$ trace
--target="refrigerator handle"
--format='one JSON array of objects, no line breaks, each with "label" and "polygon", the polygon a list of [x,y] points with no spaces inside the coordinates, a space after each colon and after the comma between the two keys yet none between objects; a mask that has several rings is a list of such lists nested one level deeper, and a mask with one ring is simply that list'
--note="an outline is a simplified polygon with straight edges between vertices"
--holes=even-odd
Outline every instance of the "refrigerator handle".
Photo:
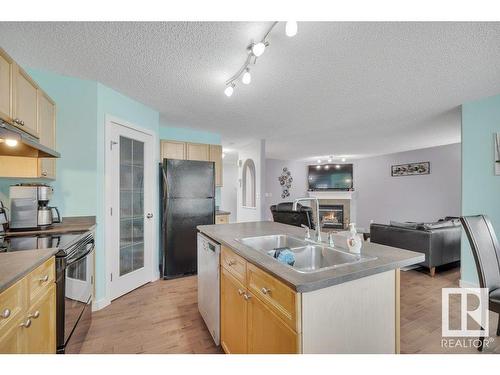
[{"label": "refrigerator handle", "polygon": [[165,171],[165,169],[162,165],[161,169],[163,178],[163,183],[164,187],[163,192],[163,204],[162,211],[163,209],[162,222],[162,228],[165,228],[166,221],[167,215],[166,216],[167,200],[167,191],[166,193],[167,185],[167,177]]}]

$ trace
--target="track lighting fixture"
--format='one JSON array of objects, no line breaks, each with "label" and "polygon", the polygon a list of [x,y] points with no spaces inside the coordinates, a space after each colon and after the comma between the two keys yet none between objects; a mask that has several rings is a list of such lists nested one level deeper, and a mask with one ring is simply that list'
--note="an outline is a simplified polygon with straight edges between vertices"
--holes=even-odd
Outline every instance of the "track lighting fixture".
[{"label": "track lighting fixture", "polygon": [[346,162],[346,158],[344,156],[341,160],[342,162]]},{"label": "track lighting fixture", "polygon": [[321,164],[322,160],[321,162],[321,159],[318,159],[317,162],[319,164]]},{"label": "track lighting fixture", "polygon": [[251,75],[249,69],[248,67],[242,77],[242,83],[247,85],[251,83]]},{"label": "track lighting fixture", "polygon": [[[225,95],[229,98],[234,93],[235,81],[241,77],[242,83],[248,85],[251,81],[251,75],[249,69],[249,64],[256,64],[257,58],[262,56],[269,44],[268,37],[270,33],[279,21],[275,21],[269,28],[262,39],[256,42],[252,42],[247,48],[247,57],[243,65],[231,78],[226,81],[226,87],[224,91]],[[296,21],[288,21],[285,25],[285,32],[287,36],[292,37],[297,34],[298,26]]]}]

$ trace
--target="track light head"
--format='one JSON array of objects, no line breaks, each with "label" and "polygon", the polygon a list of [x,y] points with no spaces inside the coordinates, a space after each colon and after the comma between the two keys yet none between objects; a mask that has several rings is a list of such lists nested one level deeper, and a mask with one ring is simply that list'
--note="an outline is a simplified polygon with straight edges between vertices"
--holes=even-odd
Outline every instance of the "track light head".
[{"label": "track light head", "polygon": [[288,37],[292,37],[296,35],[298,31],[298,25],[296,21],[287,21],[285,27],[285,32]]},{"label": "track light head", "polygon": [[227,97],[231,97],[233,94],[235,85],[234,83],[230,83],[232,84],[228,85],[224,91],[224,93]]},{"label": "track light head", "polygon": [[247,85],[251,83],[251,75],[249,69],[247,68],[244,73],[242,77],[242,83]]},{"label": "track light head", "polygon": [[257,57],[259,57],[265,52],[266,44],[263,42],[260,42],[252,44],[251,49],[252,54]]}]

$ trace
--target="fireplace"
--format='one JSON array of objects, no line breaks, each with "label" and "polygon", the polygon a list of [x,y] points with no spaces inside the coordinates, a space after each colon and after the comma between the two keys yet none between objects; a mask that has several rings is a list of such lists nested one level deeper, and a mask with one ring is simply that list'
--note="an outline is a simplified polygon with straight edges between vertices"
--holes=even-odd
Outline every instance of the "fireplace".
[{"label": "fireplace", "polygon": [[320,219],[321,227],[323,228],[338,229],[344,229],[344,205],[320,205],[319,215]]}]

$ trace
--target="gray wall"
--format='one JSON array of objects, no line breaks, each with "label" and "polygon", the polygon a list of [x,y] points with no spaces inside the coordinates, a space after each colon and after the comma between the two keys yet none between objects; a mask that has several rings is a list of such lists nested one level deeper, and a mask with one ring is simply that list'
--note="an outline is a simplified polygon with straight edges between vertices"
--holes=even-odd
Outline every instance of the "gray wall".
[{"label": "gray wall", "polygon": [[[266,178],[265,203],[266,207],[264,219],[268,220],[272,220],[272,216],[269,207],[274,204],[287,201],[292,201],[297,198],[306,196],[308,186],[307,183],[307,165],[311,164],[300,161],[292,161],[273,159],[266,159]],[[291,172],[291,175],[293,179],[292,186],[290,190],[290,197],[283,199],[281,197],[282,189],[278,179],[282,172],[283,167],[287,167]]]},{"label": "gray wall", "polygon": [[[358,160],[354,167],[354,181],[357,210],[357,223],[359,227],[367,228],[371,220],[378,223],[387,223],[391,220],[400,221],[435,221],[445,216],[459,216],[461,212],[461,145],[458,143],[449,145],[411,151]],[[431,174],[427,175],[399,177],[391,177],[391,165],[423,161],[430,161]]]},{"label": "gray wall", "polygon": [[[354,197],[352,218],[355,218],[358,228],[368,228],[371,220],[380,223],[388,223],[392,220],[399,221],[435,221],[445,216],[459,216],[461,211],[461,144],[457,143],[448,145],[391,154],[352,161],[354,165]],[[266,159],[266,195],[265,200],[267,207],[282,201],[290,201],[298,197],[307,196],[307,165],[312,163],[271,159]],[[423,161],[431,161],[431,174],[418,176],[396,177],[391,177],[391,165]],[[277,179],[285,165],[290,169],[294,180],[290,197],[285,200],[281,199],[281,188]],[[271,211],[267,210],[265,219],[271,219]]]},{"label": "gray wall", "polygon": [[223,186],[221,189],[221,198],[220,209],[231,213],[229,217],[229,222],[235,222],[237,214],[237,205],[238,183],[238,167],[237,163],[238,159],[237,155],[227,155],[223,160]]}]

